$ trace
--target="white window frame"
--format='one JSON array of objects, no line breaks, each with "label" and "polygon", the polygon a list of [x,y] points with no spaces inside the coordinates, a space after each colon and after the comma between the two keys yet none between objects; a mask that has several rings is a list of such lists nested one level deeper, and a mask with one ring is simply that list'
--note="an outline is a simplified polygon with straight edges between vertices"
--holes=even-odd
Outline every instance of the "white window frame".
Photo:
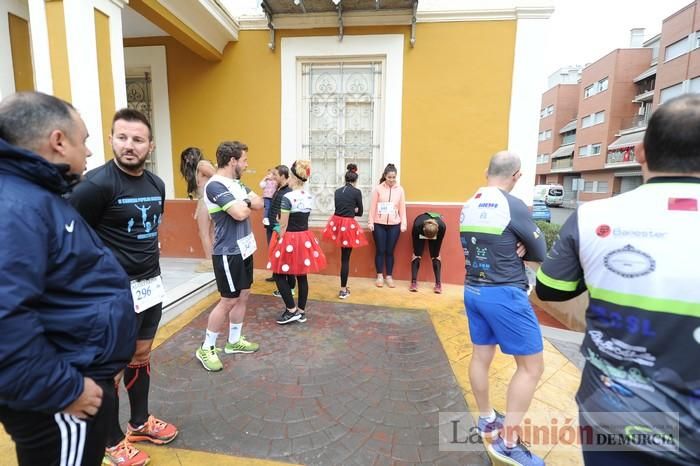
[{"label": "white window frame", "polygon": [[688,81],[688,93],[700,93],[700,76],[696,76],[698,77],[693,78]]},{"label": "white window frame", "polygon": [[584,89],[584,99],[596,95],[601,92],[606,91],[608,88],[609,82],[608,77],[605,77],[592,84],[588,86]]},{"label": "white window frame", "polygon": [[600,124],[605,122],[605,111],[601,111],[586,116],[581,119],[581,124],[582,128],[587,128],[595,125]]},{"label": "white window frame", "polygon": [[381,124],[380,147],[382,147],[380,158],[374,165],[378,167],[376,173],[366,174],[377,180],[387,162],[398,165],[400,175],[403,72],[404,34],[389,34],[365,36],[345,36],[342,42],[335,36],[299,37],[281,38],[281,81],[282,85],[281,108],[281,162],[290,166],[302,151],[303,140],[301,90],[302,81],[300,72],[301,60],[307,61],[332,59],[339,60],[350,58],[385,59],[384,78],[385,86],[383,91],[384,107]]},{"label": "white window frame", "polygon": [[660,105],[671,99],[679,96],[684,93],[684,82],[681,82],[660,90],[659,103]]},{"label": "white window frame", "polygon": [[550,105],[546,107],[545,106],[542,110],[541,108],[540,117],[541,119],[545,118],[553,114],[554,110],[554,105]]},{"label": "white window frame", "polygon": [[[584,180],[583,183],[583,192],[590,193],[594,193],[596,188],[596,182],[594,181],[588,181]],[[586,185],[590,183],[590,189],[588,189],[587,190]]]},{"label": "white window frame", "polygon": [[[595,182],[595,192],[598,193],[607,193],[609,189],[609,182],[607,181],[599,181]],[[604,184],[605,188],[604,190],[600,189],[602,188],[601,184]]]},{"label": "white window frame", "polygon": [[690,51],[690,36],[686,36],[681,39],[665,47],[664,54],[664,62],[667,62],[686,54]]},{"label": "white window frame", "polygon": [[[596,143],[594,144],[590,144],[582,146],[579,146],[579,157],[588,157],[600,155],[602,150],[602,143]],[[598,151],[594,152],[597,147]]]},{"label": "white window frame", "polygon": [[537,164],[545,164],[549,162],[549,154],[545,153],[541,154],[538,154],[537,157]]}]

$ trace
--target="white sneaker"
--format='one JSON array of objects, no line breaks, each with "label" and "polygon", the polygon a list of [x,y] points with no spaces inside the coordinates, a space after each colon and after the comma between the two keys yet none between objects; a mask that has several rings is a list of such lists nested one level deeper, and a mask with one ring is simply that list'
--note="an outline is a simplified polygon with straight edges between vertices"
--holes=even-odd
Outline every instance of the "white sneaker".
[{"label": "white sneaker", "polygon": [[270,225],[269,219],[266,217],[265,216],[262,220],[263,225],[268,226]]}]

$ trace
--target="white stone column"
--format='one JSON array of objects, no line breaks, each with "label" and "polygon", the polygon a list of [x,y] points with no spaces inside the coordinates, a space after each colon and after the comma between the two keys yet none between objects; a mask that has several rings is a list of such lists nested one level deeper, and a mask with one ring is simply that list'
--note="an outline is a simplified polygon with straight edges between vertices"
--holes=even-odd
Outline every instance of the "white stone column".
[{"label": "white stone column", "polygon": [[45,4],[45,0],[29,0],[28,2],[30,33],[31,35],[31,49],[34,73],[35,90],[49,94],[53,94],[53,83],[50,58],[49,39],[47,22]]},{"label": "white stone column", "polygon": [[541,93],[545,76],[543,69],[544,63],[543,59],[549,25],[547,20],[552,11],[517,9],[517,25],[510,108],[508,150],[519,155],[522,162],[522,177],[513,190],[512,194],[520,198],[528,205],[532,205],[536,170],[537,139]]},{"label": "white stone column", "polygon": [[121,25],[121,10],[125,3],[118,0],[64,0],[64,14],[71,88],[72,103],[80,113],[87,126],[90,135],[88,144],[94,155],[88,159],[88,170],[105,163],[105,158],[103,140],[109,135],[103,134],[95,29],[94,10],[96,8],[110,17],[110,34],[112,71],[115,90],[115,102],[117,107],[126,105],[123,53],[119,53],[123,48]]}]

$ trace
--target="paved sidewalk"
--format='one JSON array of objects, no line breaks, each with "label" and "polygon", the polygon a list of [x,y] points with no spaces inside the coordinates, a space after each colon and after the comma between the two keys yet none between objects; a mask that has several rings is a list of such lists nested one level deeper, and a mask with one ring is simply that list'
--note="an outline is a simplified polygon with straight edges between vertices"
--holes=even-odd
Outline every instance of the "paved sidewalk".
[{"label": "paved sidewalk", "polygon": [[[408,293],[408,283],[398,282],[396,289],[376,288],[370,279],[350,279],[351,295],[346,301],[337,299],[338,277],[310,276],[309,322],[280,327],[272,322],[282,308],[282,301],[271,296],[272,284],[263,282],[268,273],[258,271],[243,332],[252,340],[262,343],[260,353],[252,355],[221,355],[226,369],[219,373],[206,373],[192,353],[201,341],[207,313],[203,312],[217,301],[213,294],[160,329],[155,342],[152,412],[179,425],[182,432],[173,444],[163,447],[146,446],[154,465],[253,465],[278,464],[270,460],[308,464],[490,464],[484,452],[444,452],[438,450],[437,411],[467,411],[476,407],[466,375],[471,348],[462,302],[462,286],[446,285],[442,295],[433,294],[431,286],[421,283],[418,293]],[[577,413],[573,397],[581,376],[577,367],[545,340],[545,372],[530,410],[533,423],[555,418],[576,420]],[[504,410],[507,382],[516,368],[510,357],[498,354],[491,369],[491,394],[496,409]],[[536,446],[532,449],[552,465],[582,465],[579,449],[571,446]],[[14,458],[11,442],[0,435],[0,458]]]}]

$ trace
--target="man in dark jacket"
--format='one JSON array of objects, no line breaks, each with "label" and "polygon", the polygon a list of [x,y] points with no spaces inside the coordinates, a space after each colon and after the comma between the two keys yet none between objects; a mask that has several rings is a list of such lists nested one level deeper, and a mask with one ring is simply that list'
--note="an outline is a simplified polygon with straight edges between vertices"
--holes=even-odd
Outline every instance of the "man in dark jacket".
[{"label": "man in dark jacket", "polygon": [[68,464],[97,465],[101,463],[106,443],[108,410],[112,405],[109,398],[114,396],[113,379],[129,362],[135,348],[135,318],[127,276],[115,258],[89,226],[63,197],[80,178],[90,152],[84,144],[88,136],[86,126],[74,108],[62,100],[40,93],[20,93],[8,96],[0,104],[0,273],[0,421],[15,443],[19,465],[49,465]]}]

